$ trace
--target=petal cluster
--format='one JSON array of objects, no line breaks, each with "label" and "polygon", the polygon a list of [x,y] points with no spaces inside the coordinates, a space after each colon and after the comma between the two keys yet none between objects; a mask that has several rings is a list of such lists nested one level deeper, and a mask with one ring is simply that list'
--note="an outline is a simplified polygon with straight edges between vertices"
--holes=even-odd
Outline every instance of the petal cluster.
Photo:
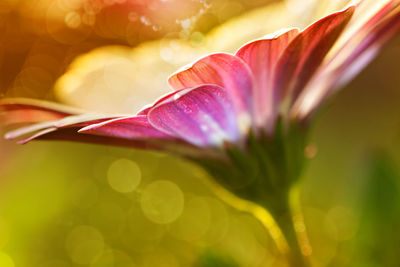
[{"label": "petal cluster", "polygon": [[13,99],[3,100],[0,104],[0,108],[6,111],[5,119],[11,121],[33,123],[38,118],[45,121],[12,131],[6,136],[11,139],[22,137],[22,143],[35,139],[60,139],[170,150],[171,146],[175,147],[216,149],[230,144],[241,145],[246,141],[249,132],[273,136],[278,119],[306,121],[327,96],[353,78],[369,62],[376,56],[381,47],[400,30],[400,0],[391,0],[374,12],[372,16],[362,23],[357,23],[357,17],[352,15],[360,6],[353,5],[341,11],[330,14],[301,31],[297,29],[287,29],[244,45],[234,54],[219,53],[208,55],[170,77],[168,81],[174,91],[144,108],[136,115],[116,115],[88,114],[41,102],[31,103]]}]

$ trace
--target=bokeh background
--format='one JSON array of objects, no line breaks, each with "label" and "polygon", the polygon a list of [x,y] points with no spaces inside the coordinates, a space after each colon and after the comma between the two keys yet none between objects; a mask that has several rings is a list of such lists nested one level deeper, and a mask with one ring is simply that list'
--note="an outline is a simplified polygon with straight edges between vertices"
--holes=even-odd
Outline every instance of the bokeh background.
[{"label": "bokeh background", "polygon": [[[203,181],[206,175],[201,169],[180,159],[160,153],[94,145],[57,142],[34,142],[21,147],[1,139],[0,144],[0,267],[69,267],[73,266],[112,267],[144,266],[148,267],[285,266],[269,236],[258,222],[249,215],[234,210],[217,199]],[[0,0],[0,92],[3,97],[29,97],[61,102],[95,111],[131,113],[168,90],[165,81],[169,74],[197,57],[213,51],[232,52],[245,42],[281,28],[295,26],[303,27],[318,17],[343,5],[344,1],[194,0]],[[386,47],[375,61],[325,107],[315,124],[308,153],[311,158],[304,179],[302,202],[306,225],[313,245],[312,260],[315,266],[398,266],[400,261],[400,132],[400,39],[396,38]]]}]

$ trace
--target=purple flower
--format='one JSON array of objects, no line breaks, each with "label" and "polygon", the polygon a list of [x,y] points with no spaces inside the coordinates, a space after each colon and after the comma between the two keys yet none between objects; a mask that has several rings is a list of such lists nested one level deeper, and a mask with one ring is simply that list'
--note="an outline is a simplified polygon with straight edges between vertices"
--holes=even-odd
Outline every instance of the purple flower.
[{"label": "purple flower", "polygon": [[0,106],[4,110],[11,111],[6,116],[10,119],[14,116],[28,116],[19,118],[25,122],[35,122],[33,112],[48,116],[49,122],[32,125],[9,133],[6,138],[12,139],[27,136],[19,142],[24,143],[33,139],[62,139],[166,150],[185,155],[193,153],[201,155],[205,152],[215,154],[216,150],[231,145],[245,147],[250,131],[256,136],[264,134],[274,137],[277,121],[306,123],[327,96],[353,78],[378,52],[383,45],[398,32],[400,22],[399,1],[389,1],[368,20],[356,28],[346,29],[357,6],[352,6],[342,11],[331,14],[314,23],[304,30],[292,29],[283,31],[271,37],[253,41],[243,46],[233,55],[221,53],[212,54],[197,61],[186,69],[172,75],[168,82],[175,91],[163,97],[133,116],[106,116],[84,113],[41,102],[15,99],[3,99]]}]

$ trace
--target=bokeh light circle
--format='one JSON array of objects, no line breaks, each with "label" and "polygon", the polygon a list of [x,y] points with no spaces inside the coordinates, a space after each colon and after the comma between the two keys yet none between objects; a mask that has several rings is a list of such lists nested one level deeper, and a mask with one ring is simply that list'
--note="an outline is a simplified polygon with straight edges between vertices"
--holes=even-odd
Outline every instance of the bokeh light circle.
[{"label": "bokeh light circle", "polygon": [[[143,267],[155,267],[157,266],[180,267],[179,261],[178,260],[175,255],[174,255],[168,251],[163,249],[156,249],[156,250],[145,254],[141,265]],[[153,255],[157,255],[156,257]]]},{"label": "bokeh light circle", "polygon": [[126,159],[118,159],[111,164],[109,168],[107,173],[107,177],[109,184],[111,188],[118,192],[123,193],[129,193],[134,191],[140,183],[141,179],[141,172],[140,168],[136,162]]},{"label": "bokeh light circle", "polygon": [[126,223],[126,214],[125,210],[121,208],[118,202],[103,201],[98,203],[94,206],[88,212],[88,223],[93,226],[100,230],[105,237],[114,237],[118,236],[123,233]]},{"label": "bokeh light circle", "polygon": [[175,238],[189,242],[193,242],[202,238],[207,232],[210,227],[211,223],[211,213],[209,205],[206,198],[202,197],[193,197],[186,201],[183,211],[182,215],[171,225],[170,232]]},{"label": "bokeh light circle", "polygon": [[142,193],[140,201],[141,207],[146,217],[151,221],[160,224],[166,224],[170,223],[174,221],[182,214],[184,206],[184,196],[182,190],[174,183],[170,181],[164,180],[158,180],[148,185]]},{"label": "bokeh light circle", "polygon": [[165,232],[166,226],[162,224],[158,224],[148,220],[148,219],[144,214],[139,205],[135,203],[131,208],[127,215],[127,227],[124,233],[121,237],[122,243],[131,250],[140,253],[144,252],[153,251],[158,245],[163,238]]},{"label": "bokeh light circle", "polygon": [[90,179],[86,178],[88,179],[77,179],[71,182],[70,187],[69,195],[71,199],[73,205],[77,206],[80,209],[86,209],[92,207],[98,201],[99,197],[99,189],[95,182]]},{"label": "bokeh light circle", "polygon": [[100,256],[95,259],[90,266],[91,267],[133,267],[137,266],[129,255],[122,251],[111,249],[113,248],[106,248]]},{"label": "bokeh light circle", "polygon": [[327,231],[330,238],[339,242],[348,240],[352,239],[355,235],[358,229],[357,218],[354,211],[349,208],[342,206],[335,206],[329,210],[327,214],[325,219],[325,223],[327,227]]},{"label": "bokeh light circle", "polygon": [[96,229],[94,227],[82,225],[83,226],[78,226],[71,231],[68,235],[65,242],[65,247],[68,254],[71,260],[75,263],[84,265],[89,264],[99,256],[100,256],[103,251],[104,247],[104,239],[101,233]]}]

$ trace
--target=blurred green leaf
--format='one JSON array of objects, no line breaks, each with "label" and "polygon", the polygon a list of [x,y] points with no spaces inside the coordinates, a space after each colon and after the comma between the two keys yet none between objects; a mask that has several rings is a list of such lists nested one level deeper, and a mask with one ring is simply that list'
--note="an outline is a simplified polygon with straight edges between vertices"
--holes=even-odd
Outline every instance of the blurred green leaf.
[{"label": "blurred green leaf", "polygon": [[194,267],[239,267],[239,266],[234,260],[227,256],[216,252],[215,251],[210,249],[206,249],[198,258],[195,264],[194,263]]},{"label": "blurred green leaf", "polygon": [[366,163],[367,177],[368,179],[365,185],[365,189],[362,201],[359,231],[355,240],[355,258],[352,262],[357,262],[362,266],[367,266],[362,263],[368,263],[368,266],[395,266],[399,261],[398,251],[400,251],[400,233],[398,229],[400,225],[400,188],[399,184],[400,178],[400,173],[395,164],[389,156],[383,153],[377,152]]}]

